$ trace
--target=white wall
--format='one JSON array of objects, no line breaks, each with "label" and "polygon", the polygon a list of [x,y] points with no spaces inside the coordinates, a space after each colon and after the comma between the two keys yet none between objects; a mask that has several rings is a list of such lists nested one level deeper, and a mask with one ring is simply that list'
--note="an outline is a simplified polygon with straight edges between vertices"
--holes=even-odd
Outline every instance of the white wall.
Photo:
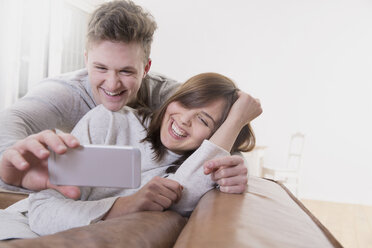
[{"label": "white wall", "polygon": [[372,195],[368,189],[372,189],[372,131],[372,21],[372,2],[367,0],[283,0],[279,1],[273,0],[248,1],[244,0],[225,1],[219,0],[164,0],[160,1],[148,0],[135,0],[155,16],[159,26],[155,39],[152,52],[153,65],[152,69],[182,81],[197,73],[208,71],[220,72],[234,79],[241,88],[260,98],[264,109],[263,115],[253,122],[259,145],[268,145],[265,161],[272,166],[279,166],[285,162],[290,135],[298,130],[306,134],[306,140],[300,197],[304,198],[363,204],[372,204]]},{"label": "white wall", "polygon": [[[182,81],[197,73],[209,71],[220,72],[234,79],[242,89],[261,99],[264,112],[253,124],[257,137],[258,144],[268,146],[265,159],[266,163],[273,166],[279,166],[285,163],[290,134],[300,131],[306,134],[305,150],[300,197],[314,199],[365,204],[372,204],[372,195],[367,189],[372,189],[372,144],[372,115],[372,1],[364,0],[234,0],[230,1],[214,0],[133,0],[152,12],[158,22],[159,28],[156,34],[152,54],[153,63],[152,69]],[[78,5],[91,7],[104,0],[80,0]],[[8,37],[0,48],[0,56],[6,54],[9,42],[15,36]],[[1,93],[0,103],[12,101],[15,96]],[[0,71],[4,72],[9,66],[7,61],[0,60]],[[4,78],[1,76],[0,88],[4,86]],[[1,7],[9,2],[1,1]],[[0,25],[0,30],[8,26]]]}]

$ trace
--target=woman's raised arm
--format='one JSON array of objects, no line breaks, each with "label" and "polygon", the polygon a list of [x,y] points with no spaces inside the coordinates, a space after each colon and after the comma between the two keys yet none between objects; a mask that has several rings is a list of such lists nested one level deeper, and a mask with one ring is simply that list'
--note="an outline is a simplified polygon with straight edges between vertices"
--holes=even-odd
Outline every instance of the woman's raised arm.
[{"label": "woman's raised arm", "polygon": [[261,105],[259,100],[255,98],[244,92],[241,91],[237,93],[239,97],[233,105],[229,113],[227,118],[221,126],[217,130],[210,139],[211,142],[228,151],[230,151],[234,143],[242,128],[262,113]]}]

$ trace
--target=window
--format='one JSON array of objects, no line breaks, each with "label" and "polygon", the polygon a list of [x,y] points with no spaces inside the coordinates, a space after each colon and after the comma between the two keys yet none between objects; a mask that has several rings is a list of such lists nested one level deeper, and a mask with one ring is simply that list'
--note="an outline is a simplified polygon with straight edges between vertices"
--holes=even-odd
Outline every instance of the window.
[{"label": "window", "polygon": [[84,67],[84,50],[86,30],[89,14],[101,0],[94,1],[82,0],[78,1],[60,0],[2,0],[0,3],[0,31],[2,39],[0,39],[0,110],[11,105],[19,98],[26,94],[29,88],[44,78]]}]

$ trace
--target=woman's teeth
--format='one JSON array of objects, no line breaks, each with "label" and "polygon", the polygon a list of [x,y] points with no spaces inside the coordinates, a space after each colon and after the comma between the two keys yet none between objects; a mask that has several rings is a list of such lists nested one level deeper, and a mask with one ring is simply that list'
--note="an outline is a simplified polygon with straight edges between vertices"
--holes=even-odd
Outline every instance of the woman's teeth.
[{"label": "woman's teeth", "polygon": [[181,137],[186,137],[186,133],[178,128],[175,123],[174,121],[171,126],[173,132],[176,136]]}]

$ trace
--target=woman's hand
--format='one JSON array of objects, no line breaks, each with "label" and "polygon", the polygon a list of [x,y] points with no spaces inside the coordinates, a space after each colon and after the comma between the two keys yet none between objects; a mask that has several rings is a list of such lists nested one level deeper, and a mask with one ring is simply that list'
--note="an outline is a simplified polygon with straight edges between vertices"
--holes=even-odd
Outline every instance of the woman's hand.
[{"label": "woman's hand", "polygon": [[208,161],[204,163],[204,172],[206,175],[210,174],[213,181],[220,185],[220,191],[227,193],[238,193],[236,194],[244,193],[246,189],[248,180],[248,170],[246,166],[242,157],[238,155],[233,155],[231,156],[221,157],[214,159]]},{"label": "woman's hand", "polygon": [[151,180],[138,191],[132,195],[124,197],[119,197],[115,202],[112,207],[103,219],[104,220],[117,217],[136,212],[143,211],[162,211],[168,208],[173,204],[179,201],[181,198],[183,187],[177,182],[173,180],[159,177],[155,177]]},{"label": "woman's hand", "polygon": [[238,93],[238,98],[234,104],[233,105],[229,113],[228,118],[231,118],[238,123],[243,127],[245,125],[249,123],[254,119],[259,116],[262,112],[261,104],[260,103],[259,99],[255,98],[244,92],[240,91]]},{"label": "woman's hand", "polygon": [[80,198],[80,191],[78,187],[70,186],[56,186],[49,183],[48,166],[48,158],[50,154],[48,147],[58,154],[62,154],[66,152],[68,148],[75,148],[79,146],[79,142],[73,135],[66,133],[61,133],[57,134],[49,129],[36,134],[31,135],[24,139],[19,141],[4,151],[0,164],[0,176],[3,181],[8,184],[17,186],[36,191],[48,188],[53,188],[57,190],[67,197],[75,199]]},{"label": "woman's hand", "polygon": [[262,110],[261,105],[259,100],[254,98],[248,94],[240,91],[238,94],[238,98],[235,102],[231,108],[227,118],[212,136],[209,140],[227,151],[230,151],[239,133],[244,126],[249,123],[255,118],[261,114]]}]

